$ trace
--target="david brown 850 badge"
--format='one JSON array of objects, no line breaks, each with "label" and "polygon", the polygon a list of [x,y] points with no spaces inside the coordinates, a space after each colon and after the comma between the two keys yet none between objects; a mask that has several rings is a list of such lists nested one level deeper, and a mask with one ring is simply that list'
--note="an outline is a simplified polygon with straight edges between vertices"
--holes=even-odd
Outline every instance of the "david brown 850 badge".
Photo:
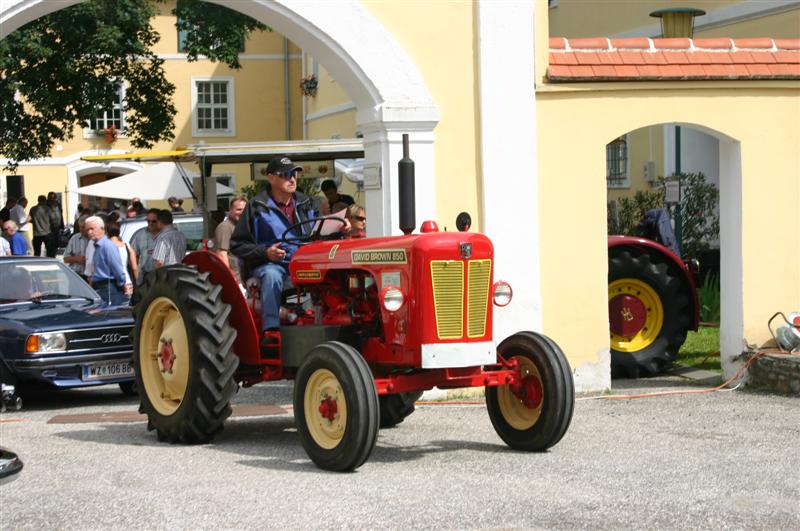
[{"label": "david brown 850 badge", "polygon": [[295,272],[296,278],[300,280],[321,280],[321,271],[317,270],[299,270]]},{"label": "david brown 850 badge", "polygon": [[353,264],[407,264],[406,249],[374,249],[372,250],[355,250],[351,251],[351,260]]}]

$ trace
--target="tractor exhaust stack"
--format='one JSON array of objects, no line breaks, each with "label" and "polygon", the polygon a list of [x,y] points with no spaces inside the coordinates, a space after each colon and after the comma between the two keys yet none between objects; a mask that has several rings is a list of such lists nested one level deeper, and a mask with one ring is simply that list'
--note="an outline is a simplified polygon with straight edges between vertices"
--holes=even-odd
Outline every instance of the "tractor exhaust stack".
[{"label": "tractor exhaust stack", "polygon": [[402,134],[403,146],[403,157],[398,163],[399,213],[399,222],[401,231],[406,235],[411,234],[415,227],[415,172],[414,161],[409,158],[409,134]]}]

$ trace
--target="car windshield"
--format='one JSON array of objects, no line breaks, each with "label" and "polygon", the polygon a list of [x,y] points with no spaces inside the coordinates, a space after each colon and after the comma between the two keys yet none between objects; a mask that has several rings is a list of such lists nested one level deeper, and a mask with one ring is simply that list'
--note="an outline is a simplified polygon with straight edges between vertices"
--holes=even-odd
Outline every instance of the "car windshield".
[{"label": "car windshield", "polygon": [[60,262],[34,261],[0,262],[0,304],[7,303],[30,301],[39,302],[44,300],[59,299],[81,298],[94,300],[98,298],[97,294],[88,285],[85,281]]}]

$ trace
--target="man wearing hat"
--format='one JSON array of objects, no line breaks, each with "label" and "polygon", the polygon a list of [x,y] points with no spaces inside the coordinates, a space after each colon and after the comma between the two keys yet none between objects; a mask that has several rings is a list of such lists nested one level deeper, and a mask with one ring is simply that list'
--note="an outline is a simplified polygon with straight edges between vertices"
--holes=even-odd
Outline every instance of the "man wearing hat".
[{"label": "man wearing hat", "polygon": [[[262,333],[261,350],[266,355],[276,355],[275,347],[279,344],[280,310],[281,295],[289,272],[288,267],[291,257],[297,249],[296,245],[287,244],[280,241],[281,237],[288,228],[297,223],[318,217],[310,198],[297,190],[297,178],[302,168],[285,156],[272,158],[267,165],[267,189],[262,191],[249,201],[238,221],[231,238],[230,251],[243,260],[251,276],[259,279],[261,292]],[[307,234],[314,224],[309,223],[289,233],[286,237],[299,237]],[[350,231],[349,222],[340,227],[343,233]]]}]

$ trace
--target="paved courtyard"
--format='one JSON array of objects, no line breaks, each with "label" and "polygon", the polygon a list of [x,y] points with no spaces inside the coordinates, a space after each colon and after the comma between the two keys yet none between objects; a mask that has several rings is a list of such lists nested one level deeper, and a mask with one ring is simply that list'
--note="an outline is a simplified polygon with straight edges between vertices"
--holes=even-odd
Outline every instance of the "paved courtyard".
[{"label": "paved courtyard", "polygon": [[[20,478],[0,488],[0,528],[9,530],[32,529],[381,528],[685,529],[689,528],[800,529],[800,400],[745,391],[623,400],[579,399],[572,424],[563,441],[546,454],[524,454],[509,450],[494,433],[483,405],[470,400],[457,404],[424,404],[398,428],[382,431],[372,457],[355,473],[339,474],[317,470],[306,457],[293,424],[290,383],[278,383],[242,390],[235,398],[235,414],[218,440],[202,446],[172,446],[158,442],[136,413],[136,401],[123,397],[115,387],[41,394],[29,398],[22,411],[0,415],[0,443],[18,452],[26,463]],[[674,376],[644,381],[616,382],[622,392],[694,389],[699,385]]]}]

